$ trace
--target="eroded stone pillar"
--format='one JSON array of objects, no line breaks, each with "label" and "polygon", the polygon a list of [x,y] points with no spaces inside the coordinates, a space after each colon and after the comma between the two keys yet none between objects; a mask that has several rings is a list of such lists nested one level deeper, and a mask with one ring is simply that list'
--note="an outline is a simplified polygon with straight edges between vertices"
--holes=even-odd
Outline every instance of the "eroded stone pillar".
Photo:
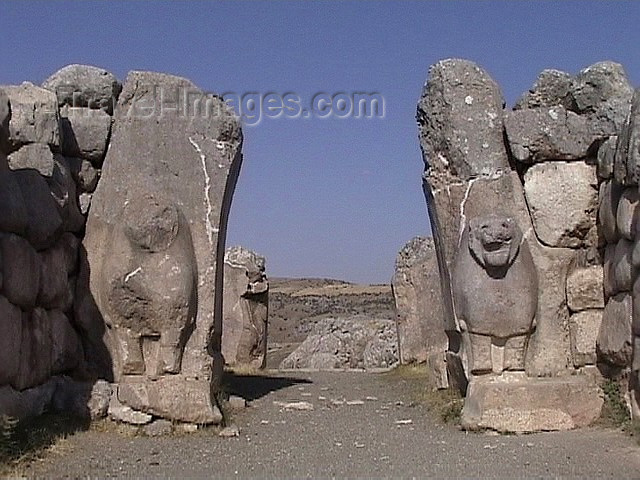
[{"label": "eroded stone pillar", "polygon": [[228,214],[241,163],[242,134],[238,120],[220,97],[205,93],[185,78],[150,72],[131,72],[125,82],[114,112],[114,124],[100,182],[93,196],[83,246],[75,316],[89,336],[89,346],[106,345],[106,350],[96,350],[92,365],[98,374],[119,383],[116,394],[120,403],[150,414],[193,423],[212,423],[220,419],[211,395],[217,390],[224,362],[221,355],[223,258]]}]

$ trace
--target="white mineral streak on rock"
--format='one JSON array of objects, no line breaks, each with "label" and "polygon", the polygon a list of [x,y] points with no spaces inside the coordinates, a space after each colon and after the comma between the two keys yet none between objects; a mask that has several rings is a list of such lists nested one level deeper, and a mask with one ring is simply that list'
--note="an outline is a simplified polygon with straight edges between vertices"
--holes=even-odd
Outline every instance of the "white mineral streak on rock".
[{"label": "white mineral streak on rock", "polygon": [[212,225],[210,217],[212,212],[212,206],[210,196],[211,180],[206,167],[206,156],[202,151],[199,145],[189,136],[189,141],[192,145],[200,157],[205,181],[205,202],[207,210],[205,217],[205,222],[207,237],[210,245],[213,246],[213,234],[217,233]]}]

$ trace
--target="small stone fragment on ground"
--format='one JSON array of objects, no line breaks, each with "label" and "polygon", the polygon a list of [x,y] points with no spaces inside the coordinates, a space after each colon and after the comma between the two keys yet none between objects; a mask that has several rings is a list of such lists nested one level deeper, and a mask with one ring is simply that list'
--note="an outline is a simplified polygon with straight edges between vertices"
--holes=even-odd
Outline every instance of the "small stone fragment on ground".
[{"label": "small stone fragment on ground", "polygon": [[289,402],[274,401],[274,405],[278,406],[284,409],[289,410],[309,411],[314,410],[314,406],[310,403],[305,401]]},{"label": "small stone fragment on ground", "polygon": [[240,430],[238,426],[234,424],[233,424],[224,428],[219,432],[219,436],[225,438],[227,438],[238,437],[240,433]]}]

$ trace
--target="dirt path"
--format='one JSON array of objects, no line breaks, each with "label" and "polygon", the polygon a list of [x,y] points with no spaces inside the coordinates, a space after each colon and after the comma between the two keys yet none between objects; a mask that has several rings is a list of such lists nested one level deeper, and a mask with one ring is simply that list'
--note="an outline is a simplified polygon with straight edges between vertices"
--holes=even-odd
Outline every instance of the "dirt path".
[{"label": "dirt path", "polygon": [[[220,438],[210,429],[193,434],[160,438],[137,437],[128,438],[115,433],[83,432],[74,435],[27,470],[25,474],[50,477],[127,476],[237,478],[365,477],[476,478],[519,477],[640,478],[640,449],[633,440],[616,431],[592,429],[568,432],[511,436],[465,433],[452,426],[438,424],[423,404],[415,404],[415,381],[392,374],[338,373],[274,373],[269,378],[255,377],[236,378],[229,385],[250,400],[250,407],[234,417],[241,435],[231,438]],[[309,402],[314,410],[297,410],[283,407],[287,402]]]}]

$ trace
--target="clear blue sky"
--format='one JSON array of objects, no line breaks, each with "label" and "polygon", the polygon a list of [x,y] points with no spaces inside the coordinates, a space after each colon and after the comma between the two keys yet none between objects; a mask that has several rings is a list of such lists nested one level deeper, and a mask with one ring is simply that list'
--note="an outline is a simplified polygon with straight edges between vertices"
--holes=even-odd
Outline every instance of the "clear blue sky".
[{"label": "clear blue sky", "polygon": [[389,282],[397,250],[414,235],[430,233],[420,178],[422,167],[414,118],[415,108],[429,65],[445,57],[470,58],[486,68],[501,85],[509,105],[530,87],[543,68],[556,68],[573,73],[599,60],[610,59],[623,63],[635,87],[640,83],[640,2],[577,1],[497,2],[473,1],[381,2],[121,2],[5,1],[0,2],[0,83],[40,82],[65,64],[84,63],[105,67],[123,80],[129,70],[140,69],[172,73],[187,77],[206,90],[221,92],[295,92],[307,99],[317,92],[378,91],[386,98],[385,119],[268,119],[245,129],[245,159],[230,218],[228,245],[243,244],[266,256],[270,276],[323,276],[362,282]]}]

